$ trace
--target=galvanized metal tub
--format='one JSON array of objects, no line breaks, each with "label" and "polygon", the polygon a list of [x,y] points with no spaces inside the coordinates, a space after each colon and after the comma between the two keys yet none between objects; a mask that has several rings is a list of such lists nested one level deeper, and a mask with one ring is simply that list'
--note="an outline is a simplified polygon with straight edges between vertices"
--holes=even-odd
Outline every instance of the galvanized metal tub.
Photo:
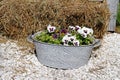
[{"label": "galvanized metal tub", "polygon": [[55,68],[68,69],[70,69],[79,68],[79,67],[84,65],[87,64],[91,54],[92,49],[96,46],[99,46],[100,44],[100,40],[96,40],[93,44],[89,45],[85,45],[77,47],[71,46],[67,46],[59,45],[51,44],[40,42],[34,39],[36,38],[34,38],[37,34],[41,34],[39,33],[40,32],[36,33],[33,35],[31,35],[29,39],[31,38],[32,39],[35,46],[37,57],[40,62],[44,65]]}]

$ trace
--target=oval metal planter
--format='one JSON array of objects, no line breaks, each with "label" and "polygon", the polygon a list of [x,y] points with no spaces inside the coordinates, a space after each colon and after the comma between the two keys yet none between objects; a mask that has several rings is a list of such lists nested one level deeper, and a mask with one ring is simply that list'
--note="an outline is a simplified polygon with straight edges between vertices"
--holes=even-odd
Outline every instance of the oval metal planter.
[{"label": "oval metal planter", "polygon": [[74,46],[65,46],[61,45],[49,44],[41,42],[38,41],[33,38],[38,34],[40,34],[40,32],[36,33],[35,34],[30,36],[28,39],[30,42],[32,38],[32,42],[34,43],[36,50],[37,57],[40,62],[44,65],[55,68],[68,69],[72,69],[79,68],[79,67],[84,65],[87,64],[91,54],[92,49],[95,47],[100,45],[100,40],[96,39],[94,43],[90,45],[85,45],[76,47]]}]

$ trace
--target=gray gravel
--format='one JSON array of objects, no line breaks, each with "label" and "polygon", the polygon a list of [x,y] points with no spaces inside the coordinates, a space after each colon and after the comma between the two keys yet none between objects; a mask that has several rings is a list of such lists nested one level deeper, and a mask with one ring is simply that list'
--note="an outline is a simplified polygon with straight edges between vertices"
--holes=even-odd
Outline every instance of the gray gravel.
[{"label": "gray gravel", "polygon": [[87,65],[83,66],[78,69],[68,70],[59,70],[51,68],[44,66],[40,63],[38,61],[34,53],[33,55],[29,47],[26,51],[21,51],[20,49],[24,48],[22,47],[18,47],[15,42],[8,41],[7,43],[0,43],[0,80],[120,80],[120,42],[120,34],[114,33],[112,34],[107,34],[105,35],[103,40],[102,41],[102,46],[98,49],[95,51],[93,51],[93,53]]}]

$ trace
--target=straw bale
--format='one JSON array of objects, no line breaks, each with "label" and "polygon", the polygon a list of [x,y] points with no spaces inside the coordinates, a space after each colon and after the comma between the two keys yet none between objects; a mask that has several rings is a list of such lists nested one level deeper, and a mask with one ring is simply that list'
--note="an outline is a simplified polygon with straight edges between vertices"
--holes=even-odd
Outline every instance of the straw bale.
[{"label": "straw bale", "polygon": [[49,23],[50,24],[56,26],[68,27],[69,25],[73,25],[73,26],[77,25],[90,27],[94,29],[94,34],[96,38],[102,38],[105,33],[107,30],[109,19],[109,10],[107,7],[106,0],[105,0],[101,2],[96,2],[85,0],[40,0],[36,2],[27,2],[23,0],[19,1],[20,0],[2,0],[0,3],[0,33],[2,33],[4,35],[14,39],[26,38],[29,34],[45,29]]}]

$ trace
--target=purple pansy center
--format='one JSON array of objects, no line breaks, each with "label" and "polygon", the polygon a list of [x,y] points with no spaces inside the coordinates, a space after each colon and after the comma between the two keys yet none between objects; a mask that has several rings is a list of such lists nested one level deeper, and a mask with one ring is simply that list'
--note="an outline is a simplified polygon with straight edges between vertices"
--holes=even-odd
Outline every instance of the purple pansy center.
[{"label": "purple pansy center", "polygon": [[85,38],[86,36],[83,34],[80,35]]},{"label": "purple pansy center", "polygon": [[51,32],[54,31],[54,28],[49,28]]},{"label": "purple pansy center", "polygon": [[74,28],[70,28],[70,30],[74,30]]},{"label": "purple pansy center", "polygon": [[76,31],[80,29],[81,28],[75,27],[75,29]]},{"label": "purple pansy center", "polygon": [[72,41],[74,41],[74,39],[72,38],[69,39]]},{"label": "purple pansy center", "polygon": [[84,30],[85,33],[87,33],[87,30]]},{"label": "purple pansy center", "polygon": [[77,46],[78,46],[78,42],[75,42],[74,45]]},{"label": "purple pansy center", "polygon": [[68,40],[64,40],[66,41],[63,43],[67,44],[68,42]]}]

